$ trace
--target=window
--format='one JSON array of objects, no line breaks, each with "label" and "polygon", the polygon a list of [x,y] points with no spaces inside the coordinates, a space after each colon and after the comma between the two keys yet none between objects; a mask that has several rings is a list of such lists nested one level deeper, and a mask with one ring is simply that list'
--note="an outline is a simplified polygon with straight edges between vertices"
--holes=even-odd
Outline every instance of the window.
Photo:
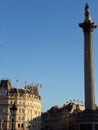
[{"label": "window", "polygon": [[29,117],[27,117],[27,121],[29,121]]},{"label": "window", "polygon": [[10,100],[10,104],[13,104],[12,100],[11,102]]},{"label": "window", "polygon": [[21,108],[19,108],[19,113],[21,113]]},{"label": "window", "polygon": [[92,124],[80,124],[80,130],[92,130]]},{"label": "window", "polygon": [[22,129],[24,126],[24,124],[21,124]]},{"label": "window", "polygon": [[24,120],[24,117],[22,117],[22,120]]},{"label": "window", "polygon": [[20,115],[18,119],[21,120],[21,119]]},{"label": "window", "polygon": [[37,115],[37,111],[33,111],[35,112],[35,115]]},{"label": "window", "polygon": [[20,124],[18,124],[18,128],[20,128]]},{"label": "window", "polygon": [[13,93],[10,93],[10,96],[13,96]]},{"label": "window", "polygon": [[30,110],[30,114],[32,114],[32,110]]},{"label": "window", "polygon": [[11,123],[9,123],[9,129],[11,127]]},{"label": "window", "polygon": [[26,112],[24,111],[26,110],[22,109],[22,113]]}]

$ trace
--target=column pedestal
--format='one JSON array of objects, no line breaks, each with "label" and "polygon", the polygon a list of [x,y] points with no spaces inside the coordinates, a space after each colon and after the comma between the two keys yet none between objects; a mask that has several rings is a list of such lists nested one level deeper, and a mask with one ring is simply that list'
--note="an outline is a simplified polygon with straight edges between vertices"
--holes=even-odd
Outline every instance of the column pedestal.
[{"label": "column pedestal", "polygon": [[77,130],[98,130],[98,111],[96,110],[86,110],[78,114],[78,120],[77,118],[78,122],[78,127],[79,129]]}]

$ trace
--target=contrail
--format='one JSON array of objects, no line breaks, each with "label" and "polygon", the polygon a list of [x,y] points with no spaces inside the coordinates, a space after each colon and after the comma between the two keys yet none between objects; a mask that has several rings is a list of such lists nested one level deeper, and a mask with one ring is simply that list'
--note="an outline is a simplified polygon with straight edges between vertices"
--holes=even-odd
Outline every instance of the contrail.
[{"label": "contrail", "polygon": [[0,40],[0,44],[2,44],[7,40]]}]

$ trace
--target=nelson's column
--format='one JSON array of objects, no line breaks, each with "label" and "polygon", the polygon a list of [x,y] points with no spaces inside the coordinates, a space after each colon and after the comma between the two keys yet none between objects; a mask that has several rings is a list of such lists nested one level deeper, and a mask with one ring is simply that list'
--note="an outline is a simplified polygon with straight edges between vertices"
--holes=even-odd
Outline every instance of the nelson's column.
[{"label": "nelson's column", "polygon": [[81,113],[78,115],[78,130],[98,130],[98,110],[96,110],[95,101],[94,83],[94,71],[93,54],[93,44],[92,39],[94,27],[95,28],[98,26],[93,22],[92,21],[89,9],[89,6],[86,2],[85,9],[85,18],[84,22],[79,24],[79,28],[80,26],[83,30],[84,34],[84,81],[85,97],[85,110]]}]

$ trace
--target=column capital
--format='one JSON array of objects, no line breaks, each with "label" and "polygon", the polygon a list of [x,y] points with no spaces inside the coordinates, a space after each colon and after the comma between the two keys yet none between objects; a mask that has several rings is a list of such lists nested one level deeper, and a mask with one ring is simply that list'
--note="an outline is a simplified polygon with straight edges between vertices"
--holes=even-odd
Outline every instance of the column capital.
[{"label": "column capital", "polygon": [[89,21],[86,22],[85,20],[83,23],[79,23],[79,27],[83,29],[84,32],[93,32],[94,28],[98,27],[96,26],[98,25],[93,22]]}]

